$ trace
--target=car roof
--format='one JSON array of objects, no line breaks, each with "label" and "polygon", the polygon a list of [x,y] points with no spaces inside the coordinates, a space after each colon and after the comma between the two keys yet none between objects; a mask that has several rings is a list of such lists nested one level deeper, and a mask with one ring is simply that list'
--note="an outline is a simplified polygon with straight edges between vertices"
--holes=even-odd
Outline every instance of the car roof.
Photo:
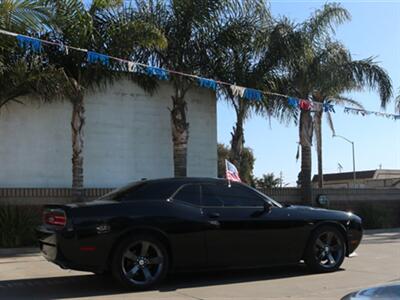
[{"label": "car roof", "polygon": [[201,182],[208,183],[222,183],[227,181],[226,179],[222,178],[201,177],[172,177],[170,178],[147,179],[144,179],[137,181],[140,182],[156,183],[159,182],[169,182],[194,183],[203,183]]}]

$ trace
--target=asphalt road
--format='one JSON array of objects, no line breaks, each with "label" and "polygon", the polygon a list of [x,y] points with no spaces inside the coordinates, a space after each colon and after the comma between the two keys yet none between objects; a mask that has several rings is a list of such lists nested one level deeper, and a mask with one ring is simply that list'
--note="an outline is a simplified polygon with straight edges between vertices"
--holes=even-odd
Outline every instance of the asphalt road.
[{"label": "asphalt road", "polygon": [[86,273],[63,270],[41,258],[38,254],[8,255],[0,257],[0,299],[158,299],[172,299],[176,300],[191,299],[317,299],[339,299],[347,293],[364,287],[393,282],[400,282],[400,230],[395,232],[367,234],[357,252],[358,256],[345,260],[342,270],[334,273],[326,274],[309,274],[303,265],[296,266],[256,270],[249,270],[222,272],[181,274],[172,276],[157,290],[142,292],[129,292],[121,289],[111,280]]}]

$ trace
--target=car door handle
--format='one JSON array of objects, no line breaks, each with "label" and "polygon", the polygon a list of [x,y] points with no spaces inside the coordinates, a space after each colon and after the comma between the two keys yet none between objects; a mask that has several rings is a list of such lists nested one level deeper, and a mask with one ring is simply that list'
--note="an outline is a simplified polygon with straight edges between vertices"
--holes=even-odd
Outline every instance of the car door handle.
[{"label": "car door handle", "polygon": [[213,213],[210,213],[207,215],[211,218],[216,219],[214,218],[219,218],[220,217],[220,213],[216,212],[211,212]]}]

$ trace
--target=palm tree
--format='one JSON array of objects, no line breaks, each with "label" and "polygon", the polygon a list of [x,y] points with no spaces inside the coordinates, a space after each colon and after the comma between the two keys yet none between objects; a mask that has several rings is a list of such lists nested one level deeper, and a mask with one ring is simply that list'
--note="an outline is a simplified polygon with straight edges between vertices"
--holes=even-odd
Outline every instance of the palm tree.
[{"label": "palm tree", "polygon": [[[263,0],[253,1],[247,0],[235,2],[225,8],[221,17],[215,41],[215,47],[211,50],[213,54],[213,72],[218,80],[225,82],[230,82],[242,87],[263,88],[265,83],[270,78],[274,65],[267,70],[258,67],[263,58],[262,48],[260,40],[265,37],[271,25],[271,19],[268,8]],[[252,113],[261,113],[267,106],[267,101],[258,102],[246,100],[241,96],[234,93],[229,86],[223,86],[223,93],[221,97],[227,100],[234,108],[236,115],[236,123],[231,134],[232,138],[229,158],[236,166],[240,167],[241,163],[241,158],[244,145],[244,123],[250,117]]]},{"label": "palm tree", "polygon": [[[337,43],[331,42],[330,37],[334,25],[342,23],[350,18],[349,12],[337,4],[326,4],[321,10],[317,10],[314,15],[303,23],[293,27],[292,32],[296,37],[296,43],[301,42],[297,52],[287,68],[290,94],[300,99],[312,99],[319,103],[328,98],[335,102],[341,103],[351,101],[340,94],[346,91],[357,90],[364,86],[377,87],[380,93],[382,106],[386,104],[391,95],[391,84],[388,75],[370,59],[357,61],[353,61],[345,48]],[[299,136],[301,151],[301,171],[299,175],[299,181],[302,191],[302,200],[306,202],[311,201],[311,150],[314,128],[314,123],[311,110],[305,109],[300,111]],[[320,122],[322,115],[316,115],[318,136],[321,137]],[[320,168],[322,171],[322,139],[318,138],[320,145],[321,163]]]},{"label": "palm tree", "polygon": [[[147,61],[162,68],[176,70],[180,72],[195,74],[210,75],[210,52],[213,46],[212,42],[214,34],[217,29],[217,23],[221,10],[228,1],[218,0],[185,0],[165,1],[157,0],[153,1],[137,0],[136,5],[138,17],[153,24],[162,30],[167,39],[168,47],[162,51],[148,51]],[[186,96],[188,91],[193,85],[193,80],[180,76],[173,76],[171,80],[173,85],[172,106],[170,110],[173,146],[174,172],[175,177],[187,177],[187,149],[189,137],[189,123],[187,119],[187,103]]]},{"label": "palm tree", "polygon": [[[221,81],[234,83],[239,86],[250,87],[271,92],[284,93],[286,84],[282,71],[282,67],[292,56],[292,49],[286,44],[286,40],[293,42],[292,37],[287,29],[288,25],[285,19],[278,22],[272,20],[267,5],[263,0],[255,1],[238,1],[225,10],[216,40],[214,64],[216,77]],[[296,117],[295,111],[289,107],[278,96],[264,95],[262,101],[249,101],[240,96],[234,94],[229,86],[223,86],[223,98],[228,100],[234,108],[236,115],[236,123],[231,134],[232,138],[231,143],[230,160],[240,168],[242,152],[244,145],[244,125],[246,121],[253,114],[264,115],[268,117],[274,116],[286,122]]]},{"label": "palm tree", "polygon": [[315,79],[316,85],[313,93],[311,97],[314,103],[320,103],[320,110],[317,110],[314,115],[314,127],[316,136],[318,165],[318,184],[321,189],[323,185],[322,150],[322,119],[324,112],[323,104],[325,100],[325,111],[331,131],[335,134],[331,112],[329,105],[352,105],[357,107],[363,109],[362,104],[358,102],[343,96],[342,93],[354,90],[359,90],[367,87],[377,89],[380,95],[381,105],[384,108],[392,95],[392,88],[391,81],[387,73],[371,58],[359,60],[353,60],[348,50],[341,44],[337,42],[329,42],[319,51],[317,63],[318,65]]},{"label": "palm tree", "polygon": [[263,174],[261,178],[256,178],[255,181],[255,187],[260,190],[263,191],[267,190],[265,189],[276,188],[281,187],[283,183],[281,178],[277,177],[275,177],[274,173],[266,173],[268,174]]},{"label": "palm tree", "polygon": [[[35,60],[28,60],[23,57],[23,53],[17,50],[14,38],[2,35],[0,42],[0,86],[2,92],[0,96],[0,108],[7,104],[8,102],[16,99],[15,95],[18,94],[24,95],[23,88],[19,88],[22,83],[19,79],[25,78],[25,85],[34,85],[35,82],[39,83],[44,81],[39,72],[40,68]],[[0,2],[0,30],[16,31],[23,34],[28,32],[33,33],[43,29],[48,21],[50,13],[41,1],[27,0],[4,0]],[[55,69],[47,69],[48,73],[55,75]],[[33,68],[35,71],[28,75],[27,73],[29,68]]]},{"label": "palm tree", "polygon": [[[293,39],[295,49],[297,49],[292,57],[292,59],[287,67],[289,87],[290,94],[300,99],[308,99],[314,90],[314,83],[310,78],[315,71],[314,69],[317,52],[321,45],[329,35],[334,25],[339,24],[350,18],[348,11],[343,8],[338,4],[325,4],[321,10],[317,10],[312,17],[301,24],[291,24],[292,28],[291,33],[289,37]],[[298,181],[302,190],[302,199],[305,203],[311,201],[311,153],[313,126],[312,116],[309,110],[301,110],[299,121],[299,140],[301,151],[301,168]],[[293,42],[289,39],[288,43],[289,45]]]},{"label": "palm tree", "polygon": [[[84,3],[79,0],[62,0],[45,3],[52,13],[50,26],[40,37],[49,41],[110,54],[116,56],[120,55],[129,58],[134,58],[140,45],[146,47],[165,46],[166,41],[160,31],[153,26],[142,21],[138,21],[134,16],[133,9],[121,5],[122,1],[111,0],[93,1],[89,7],[85,7]],[[71,129],[72,133],[72,184],[73,194],[77,200],[82,199],[83,179],[83,157],[85,113],[85,95],[87,91],[94,90],[103,86],[123,76],[129,76],[126,72],[128,66],[112,61],[107,66],[100,63],[88,64],[85,53],[73,51],[65,53],[67,48],[59,49],[55,47],[49,47],[41,54],[42,70],[36,76],[41,76],[43,85],[40,89],[19,77],[20,84],[16,85],[18,93],[14,95],[10,93],[10,98],[20,97],[23,90],[27,94],[34,94],[39,96],[44,100],[48,99],[49,94],[45,92],[50,89],[55,94],[70,101],[72,105]],[[51,73],[44,72],[49,70],[57,73],[57,76],[51,77]],[[130,72],[129,74],[132,79],[137,79]],[[33,79],[34,73],[29,73]],[[22,84],[25,88],[21,89]]]},{"label": "palm tree", "polygon": [[[50,3],[54,14],[53,25],[50,31],[45,34],[45,39],[99,52],[105,52],[110,55],[121,56],[132,59],[136,57],[139,46],[146,47],[163,47],[166,43],[164,37],[158,29],[151,25],[136,19],[131,7],[124,6],[122,2],[113,0],[93,1],[87,9],[82,0],[64,0]],[[85,95],[87,91],[99,88],[112,81],[126,75],[127,68],[114,60],[105,65],[101,63],[93,64],[87,64],[86,56],[81,53],[73,52],[66,55],[58,50],[48,52],[49,62],[63,70],[65,83],[70,87],[66,96],[71,102],[73,107],[71,120],[72,140],[72,187],[75,195],[78,199],[82,196],[83,180],[83,157],[85,113]]]}]

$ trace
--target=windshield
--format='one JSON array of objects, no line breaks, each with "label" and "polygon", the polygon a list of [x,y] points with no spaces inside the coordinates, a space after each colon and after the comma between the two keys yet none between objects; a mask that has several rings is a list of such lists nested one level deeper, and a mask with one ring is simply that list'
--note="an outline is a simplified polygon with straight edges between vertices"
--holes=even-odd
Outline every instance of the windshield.
[{"label": "windshield", "polygon": [[275,200],[266,195],[258,190],[254,188],[249,186],[249,188],[256,192],[257,193],[261,196],[267,201],[271,203],[275,206],[281,208],[284,206]]}]

